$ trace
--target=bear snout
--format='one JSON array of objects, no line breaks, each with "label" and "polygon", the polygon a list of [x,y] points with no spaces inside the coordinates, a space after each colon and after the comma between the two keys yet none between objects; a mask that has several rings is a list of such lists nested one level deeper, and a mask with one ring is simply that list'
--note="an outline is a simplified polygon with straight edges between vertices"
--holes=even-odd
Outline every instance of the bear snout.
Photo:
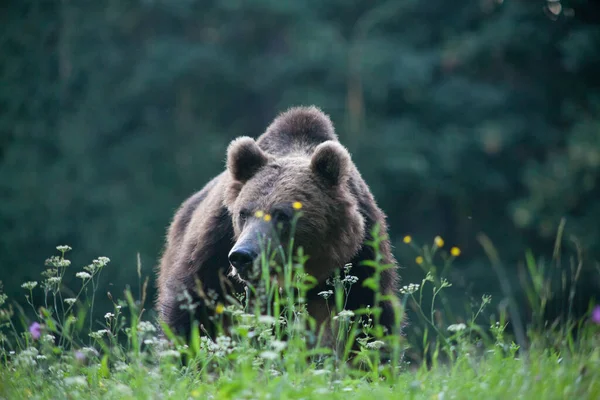
[{"label": "bear snout", "polygon": [[258,256],[257,252],[248,246],[242,246],[238,247],[236,246],[229,252],[228,258],[230,263],[239,275],[243,278],[247,278],[252,269],[254,261]]}]

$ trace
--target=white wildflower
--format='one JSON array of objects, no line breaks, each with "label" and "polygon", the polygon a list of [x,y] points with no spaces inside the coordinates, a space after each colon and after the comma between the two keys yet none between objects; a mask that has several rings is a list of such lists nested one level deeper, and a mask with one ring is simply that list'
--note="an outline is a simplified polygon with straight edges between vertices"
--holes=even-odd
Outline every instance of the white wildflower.
[{"label": "white wildflower", "polygon": [[84,347],[80,349],[82,350],[81,351],[87,355],[88,357],[93,356],[99,356],[99,354],[97,350],[95,348],[91,347]]},{"label": "white wildflower", "polygon": [[59,252],[64,253],[69,251],[73,249],[70,246],[66,245],[60,245],[55,248],[59,251]]},{"label": "white wildflower", "polygon": [[22,284],[21,287],[27,290],[31,290],[35,288],[38,284],[38,282],[34,281],[29,281]]},{"label": "white wildflower", "polygon": [[138,331],[142,332],[143,333],[152,333],[156,332],[156,328],[151,322],[147,321],[140,321],[138,324]]},{"label": "white wildflower", "polygon": [[344,283],[354,284],[354,283],[358,282],[359,278],[356,276],[351,275],[347,275],[342,281]]},{"label": "white wildflower", "polygon": [[328,299],[332,294],[333,296],[333,291],[331,290],[325,290],[327,291],[322,291],[318,293],[318,295],[325,299]]},{"label": "white wildflower", "polygon": [[419,290],[420,285],[418,284],[411,283],[411,284],[404,286],[400,289],[400,293],[405,294],[412,294]]},{"label": "white wildflower", "polygon": [[106,319],[110,319],[114,317],[114,314],[110,312],[109,312],[105,314],[104,318]]},{"label": "white wildflower", "polygon": [[106,329],[102,329],[95,332],[92,332],[88,334],[89,336],[95,339],[101,339],[105,334],[109,334],[110,332],[110,331]]},{"label": "white wildflower", "polygon": [[64,302],[68,305],[72,305],[78,300],[75,298],[67,298],[63,300],[65,301]]},{"label": "white wildflower", "polygon": [[70,386],[87,386],[87,380],[85,376],[74,376],[72,377],[68,377],[64,379],[64,381],[65,385]]},{"label": "white wildflower", "polygon": [[287,345],[287,343],[283,341],[275,340],[274,339],[271,343],[272,348],[276,351],[279,352],[280,352],[285,349],[285,348]]},{"label": "white wildflower", "polygon": [[44,342],[53,343],[56,337],[50,334],[46,334],[42,336],[42,339]]},{"label": "white wildflower", "polygon": [[265,315],[261,315],[260,317],[259,315],[258,322],[261,323],[271,325],[275,323],[275,318],[271,316]]},{"label": "white wildflower", "polygon": [[89,273],[85,272],[78,272],[77,274],[76,272],[76,277],[84,280],[86,279],[90,279],[91,277],[91,275]]},{"label": "white wildflower", "polygon": [[100,257],[97,259],[93,260],[93,264],[101,268],[107,265],[110,261],[111,260],[107,257]]},{"label": "white wildflower", "polygon": [[260,353],[260,357],[267,360],[274,360],[278,358],[278,354],[276,352],[270,351],[264,351]]},{"label": "white wildflower", "polygon": [[334,317],[334,320],[341,319],[349,319],[354,316],[354,312],[350,310],[343,310],[339,312],[337,316]]},{"label": "white wildflower", "polygon": [[374,349],[376,350],[382,348],[385,344],[384,342],[379,340],[375,340],[375,341],[367,343],[366,346],[369,349]]},{"label": "white wildflower", "polygon": [[466,329],[466,325],[464,323],[460,323],[458,324],[453,324],[449,326],[448,326],[447,330],[453,332],[458,332],[463,330]]}]

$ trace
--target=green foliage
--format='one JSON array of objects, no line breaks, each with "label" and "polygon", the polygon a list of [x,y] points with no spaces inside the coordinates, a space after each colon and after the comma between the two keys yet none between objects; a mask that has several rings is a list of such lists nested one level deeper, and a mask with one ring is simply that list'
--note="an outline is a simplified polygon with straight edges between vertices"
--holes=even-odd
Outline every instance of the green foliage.
[{"label": "green foliage", "polygon": [[[449,324],[434,317],[435,298],[431,305],[431,319],[424,314],[423,289],[430,286],[440,298],[450,283],[442,278],[460,252],[455,248],[445,255],[442,238],[436,237],[432,245],[416,246],[410,237],[405,239],[419,254],[420,264],[428,275],[419,285],[409,284],[402,288],[403,304],[413,303],[442,340],[424,334],[424,356],[430,355],[430,363],[412,364],[394,356],[390,362],[381,363],[380,352],[390,347],[403,352],[407,344],[399,336],[379,337],[377,322],[369,316],[377,313],[377,307],[367,312],[369,324],[358,323],[358,315],[344,310],[344,303],[354,284],[349,266],[331,285],[334,290],[322,297],[331,299],[331,314],[338,323],[338,342],[333,351],[314,342],[315,334],[303,302],[303,291],[312,284],[303,271],[304,256],[287,257],[282,265],[271,265],[267,248],[257,273],[262,274],[268,266],[284,278],[266,275],[249,291],[253,294],[236,305],[217,307],[216,322],[226,315],[232,315],[236,322],[227,333],[213,338],[203,335],[195,323],[190,343],[186,343],[161,324],[164,335],[159,335],[159,327],[144,315],[144,298],[135,299],[130,290],[125,291],[123,300],[115,300],[112,311],[105,315],[104,329],[96,330],[83,323],[70,330],[65,323],[91,307],[82,298],[93,299],[97,287],[92,284],[93,293],[85,291],[102,270],[112,268],[104,256],[77,273],[65,255],[71,249],[67,246],[58,246],[60,255],[49,259],[49,269],[42,284],[23,283],[29,302],[33,291],[40,290],[55,303],[64,289],[63,277],[71,273],[84,277],[78,295],[68,308],[43,306],[32,324],[21,311],[22,329],[12,325],[5,294],[0,295],[0,397],[7,398],[243,398],[348,398],[398,398],[398,394],[417,399],[484,396],[488,398],[570,398],[593,399],[600,395],[600,384],[594,373],[600,366],[600,305],[592,318],[578,321],[580,329],[576,337],[572,328],[561,332],[543,332],[533,326],[528,331],[531,345],[525,355],[506,330],[505,316],[485,324],[480,322],[491,299],[484,297],[469,322]],[[356,333],[364,335],[358,351],[349,351],[344,342],[358,337]],[[376,234],[372,244],[377,255],[371,264],[379,272],[387,266],[379,264],[378,238]],[[543,278],[532,265],[532,280],[542,283]],[[441,271],[436,265],[441,257],[444,267]],[[558,339],[548,346],[548,338]]]}]

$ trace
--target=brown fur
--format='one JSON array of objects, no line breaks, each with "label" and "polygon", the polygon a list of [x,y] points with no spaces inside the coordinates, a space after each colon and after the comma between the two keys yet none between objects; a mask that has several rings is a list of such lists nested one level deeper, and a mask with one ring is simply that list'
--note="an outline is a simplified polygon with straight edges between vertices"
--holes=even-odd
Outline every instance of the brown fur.
[{"label": "brown fur", "polygon": [[[214,333],[211,303],[196,293],[196,281],[201,280],[200,292],[213,292],[219,302],[226,303],[225,297],[242,288],[239,281],[226,276],[232,270],[227,256],[232,247],[249,238],[257,230],[263,229],[264,223],[246,218],[258,210],[274,214],[289,212],[292,203],[299,200],[303,205],[303,215],[296,228],[295,243],[302,246],[309,258],[305,269],[320,282],[307,296],[309,310],[318,323],[326,323],[318,292],[329,289],[324,282],[338,269],[349,263],[354,264],[351,273],[360,279],[353,285],[346,307],[351,310],[374,304],[373,292],[361,285],[372,273],[372,268],[360,265],[362,260],[374,260],[374,251],[366,243],[375,224],[379,224],[380,234],[387,235],[385,215],[379,208],[346,149],[339,143],[330,119],[316,107],[297,107],[280,114],[256,141],[248,137],[242,137],[233,141],[228,148],[227,169],[184,203],[177,212],[169,229],[165,252],[162,257],[159,270],[157,307],[161,318],[179,333],[189,334],[190,318],[187,311],[180,309],[177,295],[185,289],[200,306],[196,308],[194,316],[210,334]],[[394,267],[382,272],[381,283],[383,294],[397,294],[397,273]],[[380,322],[391,331],[397,331],[391,302],[384,302]],[[396,265],[387,239],[379,244],[383,263]]]}]

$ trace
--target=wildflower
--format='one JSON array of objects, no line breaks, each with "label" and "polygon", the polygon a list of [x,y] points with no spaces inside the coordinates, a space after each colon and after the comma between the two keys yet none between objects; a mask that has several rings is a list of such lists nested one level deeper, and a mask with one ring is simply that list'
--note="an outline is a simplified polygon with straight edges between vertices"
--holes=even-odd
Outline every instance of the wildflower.
[{"label": "wildflower", "polygon": [[88,357],[93,356],[98,357],[99,355],[98,351],[95,348],[91,347],[83,347],[80,351],[85,355]]},{"label": "wildflower", "polygon": [[81,351],[79,351],[79,350],[75,352],[75,356],[74,354],[76,360],[81,362],[85,360],[86,359],[86,355]]},{"label": "wildflower", "polygon": [[423,263],[424,260],[422,256],[417,256],[415,260],[418,265],[419,263],[419,265]]},{"label": "wildflower", "polygon": [[102,329],[95,332],[92,332],[88,334],[89,336],[95,339],[101,339],[104,335],[109,333],[110,332],[106,329]]},{"label": "wildflower", "polygon": [[325,290],[327,291],[322,291],[318,293],[318,296],[320,296],[324,298],[324,299],[328,299],[332,294],[333,296],[333,291],[331,290]]},{"label": "wildflower", "polygon": [[28,366],[34,366],[37,364],[35,360],[39,353],[37,349],[33,347],[29,347],[21,351],[15,358],[15,362],[17,365]]},{"label": "wildflower", "polygon": [[59,284],[61,282],[61,278],[59,277],[51,277],[47,280],[49,284]]},{"label": "wildflower", "polygon": [[593,309],[592,314],[592,322],[593,322],[600,325],[600,305],[598,305]]},{"label": "wildflower", "polygon": [[101,267],[103,267],[107,265],[110,261],[111,260],[107,257],[102,256],[97,259],[93,260],[93,263]]},{"label": "wildflower", "polygon": [[440,236],[436,236],[434,239],[434,242],[437,247],[440,248],[444,246],[444,241]]},{"label": "wildflower", "polygon": [[366,344],[366,347],[369,349],[379,349],[383,347],[385,343],[384,342],[379,340],[376,340],[372,342]]},{"label": "wildflower", "polygon": [[223,304],[220,303],[219,302],[215,308],[215,312],[218,314],[222,314],[224,312],[225,308]]},{"label": "wildflower", "polygon": [[27,290],[31,290],[35,288],[38,284],[38,282],[34,281],[29,281],[22,284],[21,287]]},{"label": "wildflower", "polygon": [[63,300],[65,301],[64,302],[68,305],[72,305],[77,301],[76,298],[67,298]]},{"label": "wildflower", "polygon": [[275,323],[275,318],[271,316],[267,315],[260,315],[258,319],[259,323],[261,323],[271,325]]},{"label": "wildflower", "polygon": [[412,237],[410,235],[406,235],[403,239],[403,242],[407,244],[411,243],[412,241]]},{"label": "wildflower", "polygon": [[91,277],[91,275],[89,273],[85,272],[78,272],[77,274],[76,272],[76,277],[81,279],[83,280],[90,279]]},{"label": "wildflower", "polygon": [[302,207],[302,203],[297,201],[293,203],[292,206],[295,210],[300,210]]},{"label": "wildflower", "polygon": [[59,267],[67,267],[71,264],[70,260],[65,259],[61,257],[53,256],[47,259],[46,258],[45,264],[46,266],[50,266],[58,268]]},{"label": "wildflower", "polygon": [[457,324],[453,324],[449,326],[448,326],[447,330],[451,332],[459,332],[466,329],[466,325],[464,323],[461,323]]},{"label": "wildflower", "polygon": [[42,325],[37,322],[35,322],[31,324],[29,328],[29,331],[31,335],[34,340],[37,340],[41,337]]},{"label": "wildflower", "polygon": [[260,210],[259,210],[257,211],[256,211],[254,215],[255,215],[256,218],[262,218],[264,216],[264,212]]},{"label": "wildflower", "polygon": [[110,319],[114,317],[114,314],[109,312],[105,314],[104,318],[106,319]]},{"label": "wildflower", "polygon": [[271,345],[274,350],[278,352],[284,350],[287,344],[286,342],[277,340],[275,340],[271,342]]},{"label": "wildflower", "polygon": [[49,343],[54,343],[56,337],[50,334],[47,334],[42,337],[42,341]]},{"label": "wildflower", "polygon": [[264,218],[263,218],[265,222],[267,222],[271,221],[272,218],[270,214],[268,214],[264,215]]},{"label": "wildflower", "polygon": [[409,294],[409,295],[414,293],[419,290],[420,285],[418,284],[411,283],[411,284],[404,286],[400,289],[400,293],[405,294]]},{"label": "wildflower", "polygon": [[457,257],[461,254],[461,249],[455,246],[451,248],[450,252],[452,256]]},{"label": "wildflower", "polygon": [[156,328],[151,322],[147,321],[140,321],[138,324],[138,331],[142,332],[143,333],[152,333],[156,332]]},{"label": "wildflower", "polygon": [[276,352],[270,351],[263,351],[260,355],[261,358],[269,360],[273,360],[277,359],[278,355]]},{"label": "wildflower", "polygon": [[334,317],[334,320],[338,319],[348,319],[354,316],[354,312],[350,310],[343,310],[339,312],[337,316]]},{"label": "wildflower", "polygon": [[347,282],[351,284],[358,282],[359,278],[356,276],[348,275],[341,281],[343,282]]},{"label": "wildflower", "polygon": [[66,245],[60,245],[55,248],[59,251],[59,252],[64,253],[69,251],[73,249],[70,246]]}]

